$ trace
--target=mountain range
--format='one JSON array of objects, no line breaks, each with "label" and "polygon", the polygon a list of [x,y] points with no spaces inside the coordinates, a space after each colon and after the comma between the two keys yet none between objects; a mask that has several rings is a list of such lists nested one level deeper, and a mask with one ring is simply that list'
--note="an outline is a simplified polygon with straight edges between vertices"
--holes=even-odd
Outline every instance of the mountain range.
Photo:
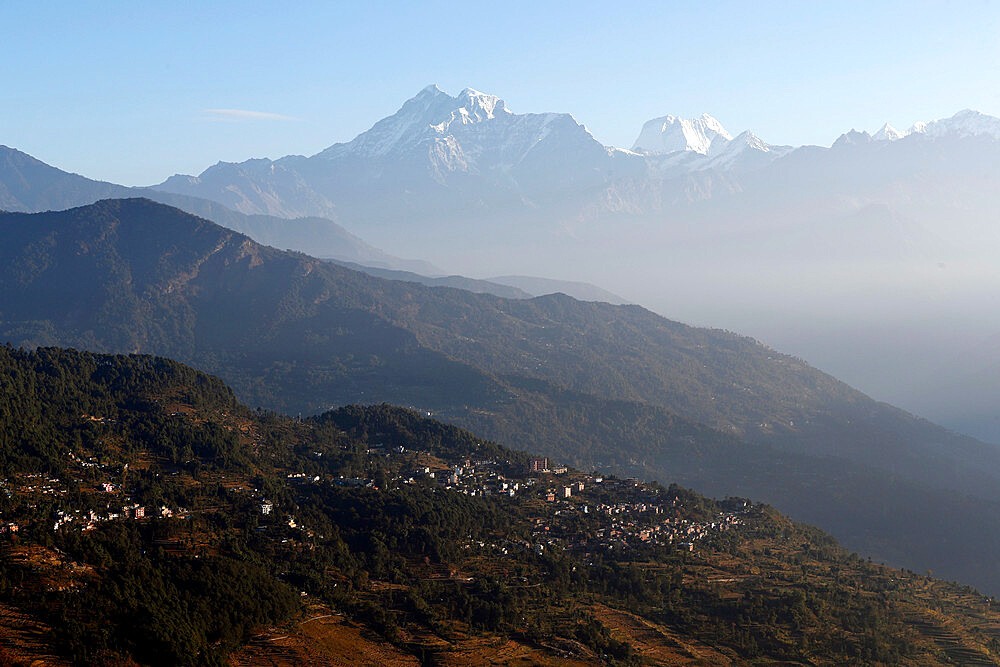
[{"label": "mountain range", "polygon": [[[502,215],[517,217],[529,214],[590,215],[588,207],[631,214],[637,205],[648,206],[632,195],[620,201],[623,183],[644,182],[715,169],[734,170],[759,166],[788,152],[791,148],[770,146],[748,131],[734,138],[711,116],[690,120],[665,117],[647,122],[631,151],[601,145],[572,115],[563,113],[515,114],[498,97],[467,88],[454,97],[430,85],[392,114],[349,142],[331,146],[310,157],[299,156],[216,164],[197,176],[175,175],[153,189],[212,199],[244,213],[263,213],[287,217],[306,215],[338,216],[364,224],[368,233],[395,228],[403,219],[432,225],[439,216]],[[477,232],[484,232],[486,225],[476,224]]]},{"label": "mountain range", "polygon": [[625,304],[626,299],[588,283],[556,280],[531,276],[502,276],[486,281],[445,274],[441,269],[425,261],[395,257],[372,246],[329,219],[317,217],[288,219],[259,214],[243,214],[214,201],[146,188],[134,188],[93,180],[52,167],[16,149],[0,145],[0,210],[32,212],[55,210],[92,203],[104,198],[141,196],[170,205],[247,235],[261,244],[304,252],[383,277],[487,292],[512,299],[561,292],[585,300],[597,300]]},{"label": "mountain range", "polygon": [[[507,215],[506,233],[515,232],[522,215],[535,220],[541,213],[570,217],[570,223],[608,215],[659,216],[679,205],[750,193],[758,199],[768,190],[786,186],[787,169],[794,168],[802,184],[812,179],[830,195],[845,177],[851,180],[843,185],[882,188],[878,178],[899,180],[899,166],[911,172],[928,167],[926,161],[959,160],[962,156],[949,154],[953,147],[935,143],[928,156],[928,140],[1000,139],[1000,120],[967,109],[948,119],[918,123],[903,133],[886,124],[875,136],[849,131],[832,148],[775,146],[746,131],[734,137],[708,113],[690,120],[667,115],[644,123],[630,151],[603,145],[568,113],[514,114],[499,97],[467,88],[454,97],[430,85],[392,114],[349,142],[333,145],[314,155],[216,164],[197,176],[175,175],[153,189],[216,200],[240,212],[294,217],[306,215],[341,216],[382,244],[383,229],[444,216],[456,216],[437,227],[455,229],[464,214]],[[878,152],[879,167],[856,168],[872,158],[872,149],[851,156],[842,149],[877,142],[896,144],[907,138],[907,147]],[[809,189],[797,191],[802,198],[815,196]],[[788,207],[787,196],[779,204]]]},{"label": "mountain range", "polygon": [[[1000,247],[996,211],[1000,209],[1000,120],[970,109],[899,132],[887,124],[874,133],[847,131],[829,147],[772,145],[747,131],[734,136],[708,114],[689,120],[666,115],[643,124],[631,149],[604,146],[568,113],[517,114],[497,97],[468,89],[453,97],[431,85],[351,141],[331,146],[313,155],[216,164],[197,176],[174,176],[153,189],[217,200],[240,211],[285,216],[330,215],[374,245],[396,255],[415,256],[473,277],[515,273],[564,277],[600,285],[673,318],[742,331],[803,357],[870,393],[973,435],[1000,443],[1000,427],[991,408],[1000,384],[980,371],[995,360],[965,352],[986,349],[1000,330],[1000,314],[984,305],[1000,285],[995,259]],[[854,340],[849,352],[840,342]]]},{"label": "mountain range", "polygon": [[356,402],[405,404],[504,442],[548,454],[583,468],[595,467],[693,485],[710,493],[738,493],[757,497],[828,529],[851,548],[895,562],[972,582],[989,590],[1000,587],[992,562],[1000,529],[1000,451],[873,400],[800,361],[741,336],[668,321],[641,307],[582,302],[563,295],[514,299],[375,277],[300,254],[261,246],[244,235],[147,199],[110,200],[62,212],[0,214],[0,338],[16,345],[57,345],[118,352],[152,352],[171,356],[222,376],[248,404],[307,414]]},{"label": "mountain range", "polygon": [[135,188],[94,180],[58,169],[18,150],[0,145],[0,210],[34,212],[48,210],[59,210],[87,204],[110,197],[145,197],[168,204],[249,235],[264,244],[290,249],[310,252],[318,256],[328,256],[347,261],[363,262],[367,265],[438,274],[438,269],[426,262],[399,259],[373,247],[331,220],[317,217],[303,217],[292,220],[265,215],[239,213],[214,201],[142,188]]}]

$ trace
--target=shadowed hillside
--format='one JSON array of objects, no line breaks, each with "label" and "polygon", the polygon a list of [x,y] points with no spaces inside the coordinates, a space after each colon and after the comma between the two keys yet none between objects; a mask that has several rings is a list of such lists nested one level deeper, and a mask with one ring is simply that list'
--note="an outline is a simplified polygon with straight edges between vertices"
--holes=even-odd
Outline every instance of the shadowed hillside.
[{"label": "shadowed hillside", "polygon": [[[979,525],[1000,523],[996,507],[1000,461],[994,448],[953,434],[867,397],[802,362],[732,333],[694,328],[663,319],[639,307],[580,302],[561,295],[519,300],[380,279],[308,257],[264,247],[237,233],[148,200],[113,200],[63,212],[1,215],[0,226],[7,242],[0,251],[0,336],[17,344],[60,344],[104,350],[166,354],[223,376],[248,403],[308,414],[345,403],[386,401],[417,407],[512,445],[554,455],[581,467],[600,465],[652,478],[697,482],[713,492],[750,493],[824,526],[855,548],[915,567],[933,570],[989,587],[1000,582],[989,564],[996,551],[991,539],[970,537],[977,506]],[[955,506],[959,514],[941,522],[940,507]],[[960,552],[943,545],[962,538],[968,546]]]}]

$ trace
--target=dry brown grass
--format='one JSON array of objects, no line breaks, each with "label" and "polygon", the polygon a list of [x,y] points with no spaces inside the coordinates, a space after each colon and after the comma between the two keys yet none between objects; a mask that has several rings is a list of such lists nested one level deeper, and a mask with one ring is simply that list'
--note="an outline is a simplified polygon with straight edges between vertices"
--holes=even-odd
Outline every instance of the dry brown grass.
[{"label": "dry brown grass", "polygon": [[0,604],[0,666],[34,667],[43,665],[62,666],[71,664],[51,653],[51,645],[50,628],[38,619],[10,606]]},{"label": "dry brown grass", "polygon": [[271,630],[258,636],[231,657],[233,667],[263,665],[277,667],[290,667],[298,665],[384,665],[389,667],[419,665],[417,658],[402,651],[396,647],[369,634],[326,607],[316,605],[310,607],[305,617],[284,627]]},{"label": "dry brown grass", "polygon": [[731,665],[734,661],[732,657],[695,639],[683,636],[663,626],[628,612],[597,604],[588,609],[610,632],[615,639],[628,642],[642,657],[648,664],[676,666],[686,665]]}]

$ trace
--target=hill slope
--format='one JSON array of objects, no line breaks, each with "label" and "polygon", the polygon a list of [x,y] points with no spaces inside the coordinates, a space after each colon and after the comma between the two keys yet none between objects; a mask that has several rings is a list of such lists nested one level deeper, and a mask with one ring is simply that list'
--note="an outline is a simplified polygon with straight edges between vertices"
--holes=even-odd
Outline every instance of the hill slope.
[{"label": "hill slope", "polygon": [[[989,563],[1000,550],[987,537],[968,537],[973,522],[1000,523],[996,507],[1000,463],[995,448],[953,434],[867,397],[801,362],[731,333],[688,327],[659,317],[639,307],[579,302],[561,295],[519,300],[379,279],[311,258],[260,246],[243,236],[149,200],[113,200],[64,212],[0,215],[0,232],[7,241],[0,252],[0,338],[19,344],[63,344],[100,350],[164,353],[223,376],[248,403],[313,413],[341,403],[386,401],[414,406],[506,442],[557,456],[578,466],[602,465],[657,478],[696,482],[712,492],[753,493],[833,531],[854,548],[986,586],[1000,585]],[[958,514],[937,525],[933,520],[946,505]],[[947,538],[966,541],[963,551],[942,546]],[[968,502],[953,499],[955,489],[973,496]],[[908,519],[894,522],[887,511]],[[932,530],[943,542],[927,540]]]},{"label": "hill slope", "polygon": [[506,662],[590,665],[674,664],[695,659],[718,664],[791,661],[816,663],[977,664],[995,662],[998,613],[974,590],[866,562],[814,528],[793,524],[770,508],[737,498],[717,502],[681,488],[575,472],[526,472],[527,455],[391,406],[349,407],[304,420],[246,409],[220,381],[163,358],[97,355],[53,348],[27,352],[0,347],[0,498],[0,660],[163,665],[348,663],[363,660],[388,664]]},{"label": "hill slope", "polygon": [[262,244],[334,257],[343,260],[412,271],[435,272],[434,267],[424,262],[396,258],[366,243],[329,219],[314,217],[287,219],[264,215],[246,215],[232,210],[215,201],[145,188],[135,188],[94,180],[50,166],[16,149],[0,145],[0,210],[30,212],[64,209],[88,204],[111,197],[146,197],[213,221],[218,224],[248,235]]}]

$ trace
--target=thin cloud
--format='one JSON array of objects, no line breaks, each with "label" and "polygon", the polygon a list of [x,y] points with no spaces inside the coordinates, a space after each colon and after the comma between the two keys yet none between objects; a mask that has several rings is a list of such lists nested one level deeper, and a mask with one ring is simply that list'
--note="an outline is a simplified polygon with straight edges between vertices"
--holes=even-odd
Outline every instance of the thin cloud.
[{"label": "thin cloud", "polygon": [[300,119],[294,117],[273,113],[258,111],[235,109],[206,109],[201,112],[206,117],[217,120],[239,121],[240,120],[264,120],[295,121]]}]

